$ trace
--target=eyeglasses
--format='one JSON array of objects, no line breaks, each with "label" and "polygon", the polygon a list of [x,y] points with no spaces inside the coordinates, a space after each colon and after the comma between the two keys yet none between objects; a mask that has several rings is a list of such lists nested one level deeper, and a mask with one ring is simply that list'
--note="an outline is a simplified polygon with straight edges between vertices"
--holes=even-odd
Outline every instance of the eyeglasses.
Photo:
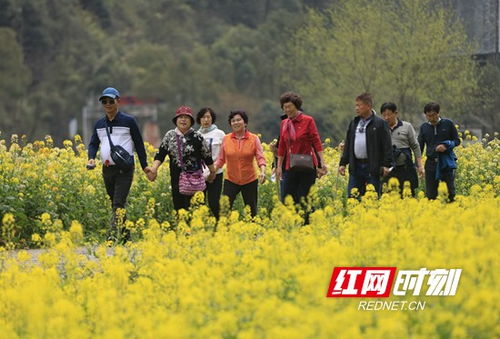
[{"label": "eyeglasses", "polygon": [[115,104],[115,99],[110,99],[108,100],[104,99],[102,100],[101,101],[102,105],[110,104],[111,105]]}]

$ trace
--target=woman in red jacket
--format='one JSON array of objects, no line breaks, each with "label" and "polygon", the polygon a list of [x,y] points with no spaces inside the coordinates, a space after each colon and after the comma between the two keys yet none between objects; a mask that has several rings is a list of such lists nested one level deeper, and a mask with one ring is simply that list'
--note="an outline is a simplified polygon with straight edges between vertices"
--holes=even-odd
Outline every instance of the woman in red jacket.
[{"label": "woman in red jacket", "polygon": [[[287,116],[287,119],[282,120],[280,131],[280,141],[278,149],[278,163],[276,169],[276,174],[277,178],[283,177],[283,188],[284,192],[283,196],[291,195],[296,204],[300,203],[303,198],[306,198],[312,185],[315,183],[316,177],[321,177],[327,173],[327,169],[323,156],[321,140],[314,119],[310,116],[305,114],[301,111],[302,103],[300,96],[292,92],[285,92],[280,98],[281,108]],[[285,171],[282,170],[283,160],[285,158]]]}]

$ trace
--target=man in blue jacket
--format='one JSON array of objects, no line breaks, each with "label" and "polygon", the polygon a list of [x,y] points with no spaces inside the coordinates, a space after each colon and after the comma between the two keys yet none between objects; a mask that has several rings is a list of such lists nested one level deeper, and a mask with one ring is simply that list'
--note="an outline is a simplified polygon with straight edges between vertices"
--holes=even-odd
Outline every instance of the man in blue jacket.
[{"label": "man in blue jacket", "polygon": [[458,132],[454,124],[451,120],[440,117],[440,107],[438,103],[431,102],[424,106],[424,111],[427,121],[421,125],[418,139],[422,154],[425,146],[427,159],[425,164],[426,196],[429,199],[436,199],[438,192],[439,181],[443,181],[447,184],[449,200],[453,202],[455,195],[455,187],[454,183],[456,166],[456,157],[452,149],[460,144],[460,140],[458,136]]},{"label": "man in blue jacket", "polygon": [[[88,149],[88,159],[87,168],[91,169],[95,167],[95,158],[100,145],[100,155],[103,166],[102,172],[106,189],[112,203],[113,215],[112,232],[116,225],[116,210],[119,208],[125,208],[126,200],[133,180],[134,168],[127,170],[120,169],[118,165],[116,165],[111,156],[111,148],[106,130],[107,128],[113,145],[121,145],[131,156],[136,150],[142,168],[146,174],[150,171],[147,162],[146,152],[140,130],[134,117],[123,112],[119,111],[120,97],[119,91],[111,87],[107,87],[99,98],[104,110],[105,116],[97,121],[94,127],[93,132]],[[126,230],[122,230],[124,236],[122,240],[128,240],[130,234]]]}]

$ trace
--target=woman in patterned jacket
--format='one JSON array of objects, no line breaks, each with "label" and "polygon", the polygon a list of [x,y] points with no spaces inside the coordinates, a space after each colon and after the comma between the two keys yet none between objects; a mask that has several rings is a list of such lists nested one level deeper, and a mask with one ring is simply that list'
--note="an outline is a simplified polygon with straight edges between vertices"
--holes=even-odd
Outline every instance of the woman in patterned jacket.
[{"label": "woman in patterned jacket", "polygon": [[[189,106],[182,106],[177,109],[173,122],[177,128],[168,131],[163,138],[158,151],[154,159],[154,163],[148,177],[152,181],[156,179],[158,169],[168,154],[169,158],[173,205],[175,210],[185,209],[189,208],[191,196],[184,195],[179,192],[179,178],[182,171],[194,172],[198,170],[202,169],[202,161],[209,167],[210,174],[207,180],[210,182],[214,180],[215,176],[215,170],[210,150],[207,146],[201,133],[193,129],[194,121],[192,110]],[[182,165],[178,154],[182,154]],[[179,143],[182,147],[179,151]]]}]

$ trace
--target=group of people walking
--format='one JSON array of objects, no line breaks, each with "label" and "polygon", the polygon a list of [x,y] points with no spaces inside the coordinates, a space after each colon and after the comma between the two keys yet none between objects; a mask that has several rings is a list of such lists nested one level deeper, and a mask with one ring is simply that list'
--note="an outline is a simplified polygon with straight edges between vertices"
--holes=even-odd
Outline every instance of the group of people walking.
[{"label": "group of people walking", "polygon": [[[245,205],[249,205],[252,217],[257,214],[258,184],[265,181],[266,161],[259,137],[248,130],[248,114],[243,110],[232,110],[227,119],[232,132],[227,134],[215,125],[217,115],[210,107],[200,109],[195,118],[190,107],[181,105],[176,111],[172,121],[175,127],[166,133],[156,154],[152,165],[148,166],[144,144],[135,118],[120,111],[120,94],[115,88],[107,87],[99,98],[106,116],[96,122],[88,150],[88,169],[95,168],[95,158],[100,147],[103,178],[114,212],[119,208],[124,208],[134,174],[133,152],[137,153],[142,168],[150,181],[154,181],[167,155],[169,159],[172,199],[175,210],[188,209],[193,193],[204,190],[210,209],[217,219],[220,213],[219,201],[222,194],[228,196],[231,208],[237,195],[241,192]],[[380,196],[382,182],[391,177],[397,177],[403,190],[404,182],[409,181],[413,196],[418,185],[417,171],[421,177],[425,172],[427,198],[434,199],[437,195],[437,186],[441,179],[448,185],[449,197],[452,201],[455,195],[454,182],[455,156],[452,149],[460,143],[456,128],[450,120],[439,118],[439,104],[431,103],[425,106],[424,111],[428,121],[421,126],[418,140],[411,124],[399,119],[396,104],[384,103],[381,108],[382,119],[374,112],[371,94],[363,93],[355,99],[356,116],[349,124],[339,165],[339,173],[345,176],[347,165],[349,169],[348,193],[351,197],[355,187],[360,197],[364,194],[367,184],[372,184]],[[280,197],[283,202],[286,196],[291,196],[296,204],[304,203],[311,188],[315,181],[328,173],[320,137],[314,119],[302,111],[302,98],[294,92],[287,92],[280,96],[281,109],[284,113],[281,118],[280,135],[276,142],[270,145],[275,155],[274,169],[276,177],[280,182]],[[421,152],[426,148],[427,162],[423,168]],[[195,129],[195,120],[201,128]]]},{"label": "group of people walking", "polygon": [[[451,120],[440,117],[440,105],[433,102],[425,105],[424,112],[427,121],[422,124],[417,138],[416,134],[411,124],[399,118],[396,104],[390,102],[384,103],[380,108],[383,118],[378,117],[373,109],[373,99],[369,93],[364,93],[356,97],[355,104],[357,116],[350,122],[345,139],[343,152],[339,164],[339,173],[345,176],[347,164],[349,167],[348,195],[352,197],[354,187],[359,197],[365,194],[367,184],[372,184],[380,196],[382,183],[393,177],[398,179],[402,194],[405,182],[410,182],[411,194],[415,196],[415,190],[418,186],[418,175],[425,178],[425,190],[427,198],[433,199],[437,198],[439,181],[443,181],[447,184],[449,201],[453,201],[455,196],[455,187],[454,183],[457,158],[453,150],[460,142],[457,129]],[[427,160],[424,167],[422,163],[422,153],[425,148]]]}]

